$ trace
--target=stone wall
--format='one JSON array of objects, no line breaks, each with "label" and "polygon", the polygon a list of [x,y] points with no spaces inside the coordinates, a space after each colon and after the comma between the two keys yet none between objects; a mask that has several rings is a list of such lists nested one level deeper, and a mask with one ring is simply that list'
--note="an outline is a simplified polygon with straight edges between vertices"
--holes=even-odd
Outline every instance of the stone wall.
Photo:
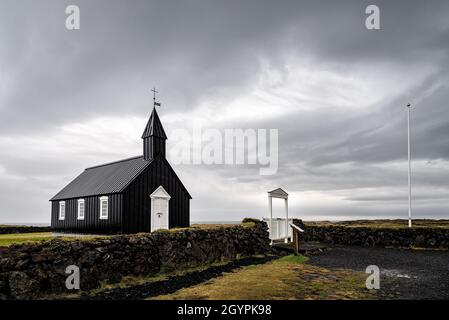
[{"label": "stone wall", "polygon": [[65,286],[65,281],[68,275],[64,273],[68,265],[77,265],[80,269],[80,282],[81,290],[97,289],[103,281],[112,283],[120,281],[123,276],[132,275],[149,275],[173,269],[191,267],[226,260],[232,260],[239,256],[247,256],[266,253],[269,249],[269,241],[266,223],[255,220],[237,226],[208,229],[198,229],[194,228],[156,232],[147,234],[122,235],[92,240],[81,239],[69,241],[56,239],[51,241],[24,245],[15,245],[0,250],[0,298],[27,299],[51,293],[68,292]]},{"label": "stone wall", "polygon": [[315,241],[334,244],[368,246],[395,247],[408,248],[412,247],[449,249],[449,229],[427,228],[397,228],[355,227],[333,226],[315,226],[306,224],[305,229],[305,233],[301,234],[303,240],[308,241]]},{"label": "stone wall", "polygon": [[43,232],[50,232],[51,230],[50,226],[46,227],[30,226],[0,226],[0,234],[13,234],[22,233]]}]

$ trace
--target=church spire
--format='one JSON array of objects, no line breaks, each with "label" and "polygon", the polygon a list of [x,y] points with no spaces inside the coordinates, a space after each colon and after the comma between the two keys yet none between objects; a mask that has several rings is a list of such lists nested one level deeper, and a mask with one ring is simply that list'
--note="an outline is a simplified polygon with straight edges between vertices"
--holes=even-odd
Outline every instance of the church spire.
[{"label": "church spire", "polygon": [[145,160],[150,161],[160,153],[161,155],[165,157],[165,141],[167,137],[164,130],[156,110],[156,106],[160,106],[160,102],[156,102],[155,94],[157,91],[153,89],[154,94],[153,101],[154,103],[152,112],[144,131],[142,135],[143,143],[143,154]]},{"label": "church spire", "polygon": [[167,139],[167,137],[163,128],[162,124],[156,111],[156,108],[153,108],[151,115],[148,121],[144,131],[142,135],[142,139],[144,139],[153,136],[153,137],[157,137],[163,139]]}]

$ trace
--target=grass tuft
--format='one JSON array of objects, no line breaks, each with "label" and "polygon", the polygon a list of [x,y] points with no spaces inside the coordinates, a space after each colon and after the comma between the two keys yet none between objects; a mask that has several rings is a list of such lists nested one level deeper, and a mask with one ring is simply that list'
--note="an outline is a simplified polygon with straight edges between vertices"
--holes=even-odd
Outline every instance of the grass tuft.
[{"label": "grass tuft", "polygon": [[301,264],[309,260],[309,258],[305,256],[301,255],[288,255],[274,261],[276,263],[282,263],[297,264]]}]

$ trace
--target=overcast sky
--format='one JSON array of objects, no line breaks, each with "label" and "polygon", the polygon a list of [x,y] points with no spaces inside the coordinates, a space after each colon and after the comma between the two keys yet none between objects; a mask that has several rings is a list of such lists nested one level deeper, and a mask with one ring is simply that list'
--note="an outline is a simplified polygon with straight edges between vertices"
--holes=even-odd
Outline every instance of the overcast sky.
[{"label": "overcast sky", "polygon": [[[41,1],[0,0],[0,222],[50,222],[50,198],[87,167],[142,154],[141,135],[151,111],[152,97],[149,90],[156,85],[162,105],[159,113],[168,136],[167,147],[171,146],[170,132],[178,128],[262,128],[279,130],[279,169],[276,175],[260,176],[258,166],[207,165],[179,165],[173,166],[193,197],[191,208],[191,220],[238,220],[246,216],[258,217],[267,216],[267,191],[282,186],[290,195],[290,214],[305,219],[334,219],[388,217],[407,217],[407,140],[406,103],[412,103],[412,135],[414,215],[418,217],[449,218],[449,1],[299,1],[223,0],[149,1]],[[70,31],[65,28],[65,7],[71,4],[79,5],[81,13],[81,30]],[[370,4],[379,5],[381,30],[367,30],[365,8]],[[275,215],[282,216],[282,204],[275,204]]]}]

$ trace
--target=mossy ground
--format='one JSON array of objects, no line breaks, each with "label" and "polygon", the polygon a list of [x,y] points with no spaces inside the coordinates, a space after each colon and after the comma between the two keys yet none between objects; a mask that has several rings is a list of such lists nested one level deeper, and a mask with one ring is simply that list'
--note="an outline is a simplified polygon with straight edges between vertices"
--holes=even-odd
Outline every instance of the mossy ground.
[{"label": "mossy ground", "polygon": [[[9,246],[13,244],[20,244],[36,242],[43,241],[49,241],[53,239],[59,239],[69,241],[77,240],[86,241],[95,239],[99,238],[110,237],[110,235],[75,236],[67,235],[69,236],[56,236],[51,232],[36,232],[34,233],[22,233],[0,234],[0,247],[5,247]],[[168,230],[158,230],[155,232],[178,232],[184,230],[213,229],[234,227],[240,225],[246,228],[249,227],[253,227],[254,223],[249,221],[239,224],[194,224],[187,228],[175,228]]]},{"label": "mossy ground", "polygon": [[375,299],[376,295],[365,288],[366,274],[352,271],[353,270],[330,270],[306,264],[307,258],[303,256],[296,256],[290,255],[262,265],[254,265],[240,268],[236,271],[211,280],[199,285],[179,290],[172,294],[151,298],[167,300],[175,299],[214,300],[279,300],[310,299],[314,300],[321,299]]},{"label": "mossy ground", "polygon": [[34,242],[45,240],[50,240],[54,238],[51,232],[41,232],[39,233],[28,233],[6,234],[0,234],[0,247],[10,246],[12,244],[18,244]]},{"label": "mossy ground", "polygon": [[72,241],[76,240],[85,241],[89,241],[95,239],[109,237],[105,235],[91,236],[81,236],[83,237],[75,236],[56,236],[51,232],[40,232],[36,233],[26,233],[4,234],[0,234],[0,247],[7,247],[13,244],[21,244],[37,242],[42,241],[48,241],[56,239],[67,241]]},{"label": "mossy ground", "polygon": [[[408,228],[408,220],[400,219],[379,219],[375,220],[364,220],[342,221],[315,221],[305,222],[306,227],[307,225],[314,226],[314,225],[321,226],[333,226],[356,227],[383,228],[398,229],[404,228]],[[412,228],[430,228],[445,229],[449,229],[449,220],[443,219],[438,220],[428,219],[414,219],[412,222]]]},{"label": "mossy ground", "polygon": [[241,226],[245,228],[250,228],[255,226],[255,223],[251,221],[247,221],[239,224],[193,224],[189,227],[181,228],[173,228],[168,230],[164,229],[154,231],[156,232],[177,232],[187,230],[193,230],[202,229],[206,230],[217,229],[229,228],[239,226]]}]

